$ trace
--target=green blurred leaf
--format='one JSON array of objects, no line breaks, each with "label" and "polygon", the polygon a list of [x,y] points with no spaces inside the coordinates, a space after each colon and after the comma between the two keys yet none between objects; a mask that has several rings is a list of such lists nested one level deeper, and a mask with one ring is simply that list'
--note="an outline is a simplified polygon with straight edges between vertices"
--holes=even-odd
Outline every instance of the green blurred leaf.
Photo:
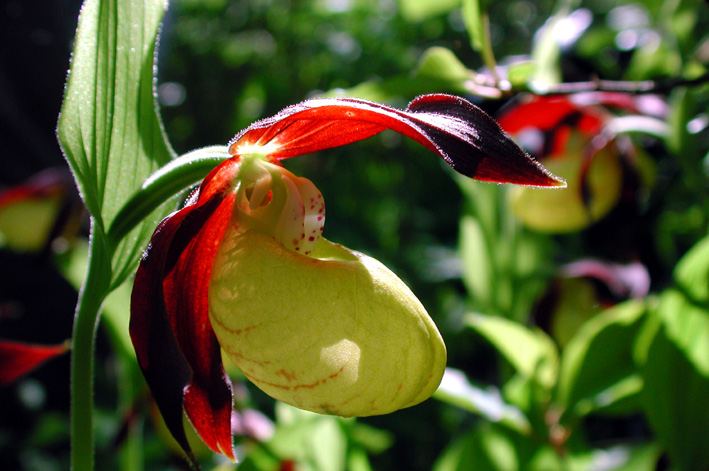
[{"label": "green blurred leaf", "polygon": [[513,88],[523,88],[534,75],[536,71],[537,65],[534,61],[526,61],[525,62],[521,62],[510,65],[507,69],[507,78]]},{"label": "green blurred leaf", "polygon": [[[164,134],[154,98],[154,51],[160,23],[165,9],[165,0],[129,0],[125,1],[87,1],[83,7],[58,127],[59,140],[77,181],[82,197],[94,220],[94,233],[103,235],[125,202],[149,175],[172,158],[173,154]],[[133,232],[117,249],[113,261],[113,286],[119,284],[132,270],[157,221],[166,213],[161,208]]]},{"label": "green blurred leaf", "polygon": [[530,84],[533,89],[538,89],[543,92],[547,86],[559,83],[562,78],[560,62],[561,52],[559,43],[556,37],[555,30],[558,24],[568,17],[571,12],[570,5],[571,1],[560,1],[561,8],[555,15],[548,19],[543,28],[538,33],[539,37],[535,43],[532,53],[532,59],[537,65]]},{"label": "green blurred leaf", "polygon": [[463,18],[471,40],[471,44],[475,50],[482,51],[489,40],[486,34],[486,30],[483,19],[483,15],[486,7],[485,0],[463,0],[463,5],[462,9],[463,13]]},{"label": "green blurred leaf", "polygon": [[510,209],[508,188],[501,185],[491,185],[464,178],[455,178],[465,198],[463,214],[460,219],[459,250],[462,262],[463,281],[470,296],[473,310],[497,315],[522,322],[526,321],[533,305],[545,287],[549,271],[545,266],[553,246],[548,236],[525,230]]},{"label": "green blurred leaf", "polygon": [[660,40],[658,35],[657,40],[649,42],[634,50],[631,60],[624,74],[624,78],[628,80],[638,80],[655,79],[659,77],[672,77],[680,75],[682,70],[682,58],[677,50],[666,42]]},{"label": "green blurred leaf", "polygon": [[[558,388],[556,392],[556,400],[566,408],[568,412],[574,415],[582,415],[592,411],[596,407],[607,406],[624,397],[625,393],[632,392],[634,385],[616,390],[620,395],[613,397],[613,386],[626,380],[635,372],[635,368],[632,355],[632,347],[641,325],[646,308],[641,301],[630,301],[605,311],[586,322],[567,345],[562,353]],[[580,401],[584,401],[580,407],[576,407]]]},{"label": "green blurred leaf", "polygon": [[701,0],[678,0],[666,3],[663,20],[667,22],[666,27],[674,34],[683,55],[688,55],[696,45],[695,29],[698,23],[700,16],[698,12],[707,7]]},{"label": "green blurred leaf", "polygon": [[676,288],[665,291],[661,297],[657,308],[668,336],[693,364],[698,373],[709,379],[709,236],[700,242],[682,258],[675,271]]},{"label": "green blurred leaf", "polygon": [[655,469],[657,469],[657,462],[661,455],[661,447],[656,443],[650,443],[650,444],[633,447],[623,447],[619,449],[628,453],[627,461],[615,470],[617,471],[645,471]]},{"label": "green blurred leaf", "polygon": [[558,355],[554,342],[541,330],[528,328],[516,322],[501,318],[476,314],[468,314],[465,319],[467,325],[490,342],[503,357],[524,377],[533,379],[540,385],[550,390],[556,382],[558,371]]},{"label": "green blurred leaf", "polygon": [[573,414],[577,417],[582,417],[591,413],[607,416],[629,415],[637,412],[641,409],[640,400],[640,395],[643,385],[643,381],[641,375],[637,374],[631,374],[619,380],[613,384],[593,395],[579,400],[574,407]]},{"label": "green blurred leaf", "polygon": [[347,438],[342,427],[336,420],[324,420],[319,422],[310,432],[309,443],[308,443],[316,469],[322,471],[344,471],[346,464]]},{"label": "green blurred leaf", "polygon": [[494,284],[496,280],[492,256],[493,252],[489,250],[487,238],[479,219],[468,215],[463,215],[460,220],[459,249],[463,267],[463,281],[468,292],[475,304],[476,308],[487,311],[494,303],[495,288]]},{"label": "green blurred leaf", "polygon": [[344,471],[347,457],[347,435],[342,423],[346,420],[337,417],[322,415],[294,408],[279,402],[276,407],[277,427],[274,435],[269,442],[269,446],[280,458],[296,460],[299,464],[298,469],[317,471]]},{"label": "green blurred leaf", "polygon": [[447,447],[434,464],[433,471],[586,471],[594,469],[611,469],[603,466],[600,459],[597,467],[593,467],[593,453],[586,452],[575,455],[560,455],[550,445],[540,442],[538,437],[531,439],[517,434],[496,424],[482,423],[458,438]]},{"label": "green blurred leaf", "polygon": [[390,432],[378,429],[364,423],[353,421],[347,421],[349,437],[349,441],[358,448],[375,454],[383,452],[392,446],[394,438]]},{"label": "green blurred leaf", "polygon": [[462,371],[451,368],[447,368],[442,381],[438,389],[434,394],[435,398],[481,416],[489,421],[499,423],[516,431],[521,434],[529,434],[531,430],[530,424],[522,412],[515,407],[505,403],[498,389],[491,386],[483,388],[473,385],[466,377]]},{"label": "green blurred leaf", "polygon": [[709,395],[709,238],[705,238],[695,245],[680,261],[674,273],[676,286],[663,292],[655,311],[660,326],[653,328],[654,336],[650,341],[648,333],[644,335],[643,348],[635,357],[641,362],[644,385],[641,398],[649,421],[660,440],[664,444],[673,463],[679,469],[706,469],[709,465],[709,436],[706,432],[709,421],[709,411],[706,407],[706,399]]},{"label": "green blurred leaf", "polygon": [[347,464],[347,471],[374,471],[370,463],[366,452],[363,449],[357,448],[348,453]]},{"label": "green blurred leaf", "polygon": [[465,82],[471,79],[471,72],[456,56],[450,49],[439,47],[433,47],[428,49],[424,52],[414,73],[414,77],[427,78],[450,83],[451,88],[465,89]]},{"label": "green blurred leaf", "polygon": [[665,447],[674,467],[680,470],[700,470],[709,468],[709,435],[706,428],[709,423],[709,410],[706,406],[709,395],[709,379],[698,371],[695,366],[668,336],[664,325],[650,344],[642,371],[644,382],[641,398],[646,415],[658,439]]},{"label": "green blurred leaf", "polygon": [[473,93],[469,84],[471,77],[471,71],[448,49],[440,47],[433,47],[426,50],[421,57],[418,64],[411,74],[392,76],[382,79],[368,80],[347,89],[333,89],[326,92],[323,96],[343,96],[360,98],[378,102],[407,101],[413,97],[421,94],[446,92],[450,93],[467,94]]},{"label": "green blurred leaf", "polygon": [[487,424],[483,423],[456,440],[443,452],[434,465],[433,471],[514,471],[520,469],[520,463],[526,463],[532,452],[532,444],[512,437],[510,432],[493,424]]},{"label": "green blurred leaf", "polygon": [[447,13],[461,5],[460,4],[461,0],[398,0],[399,7],[402,17],[408,21],[415,22],[419,22],[429,18]]}]

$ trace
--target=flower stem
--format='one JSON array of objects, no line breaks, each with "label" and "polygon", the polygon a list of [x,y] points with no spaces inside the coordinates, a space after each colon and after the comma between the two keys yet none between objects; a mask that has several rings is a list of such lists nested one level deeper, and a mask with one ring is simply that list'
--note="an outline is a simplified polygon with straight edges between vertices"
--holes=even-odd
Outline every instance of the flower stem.
[{"label": "flower stem", "polygon": [[110,259],[103,243],[103,237],[94,231],[89,247],[89,261],[85,280],[79,296],[75,315],[72,342],[71,373],[71,463],[73,471],[91,471],[94,467],[93,410],[94,350],[96,328],[102,303],[107,295],[110,278]]}]

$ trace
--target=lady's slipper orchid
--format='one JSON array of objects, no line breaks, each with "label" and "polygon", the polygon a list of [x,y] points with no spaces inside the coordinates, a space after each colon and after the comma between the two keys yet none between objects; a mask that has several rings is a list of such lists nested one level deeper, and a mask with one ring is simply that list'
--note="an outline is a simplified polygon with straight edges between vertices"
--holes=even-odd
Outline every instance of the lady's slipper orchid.
[{"label": "lady's slipper orchid", "polygon": [[376,260],[322,238],[325,208],[322,196],[310,180],[293,175],[279,164],[279,160],[365,139],[389,128],[433,150],[460,173],[480,180],[552,187],[565,185],[515,145],[491,118],[466,100],[448,95],[426,95],[415,100],[404,111],[357,99],[314,99],[288,108],[245,129],[232,140],[229,152],[234,156],[213,169],[184,208],[165,218],[156,230],[137,271],[132,297],[131,334],[141,368],[171,433],[191,457],[183,428],[182,409],[208,447],[233,459],[231,431],[232,389],[222,366],[220,350],[224,350],[253,383],[275,398],[307,410],[346,416],[363,416],[387,413],[422,402],[436,390],[445,368],[446,350],[437,328],[419,301],[400,279]]},{"label": "lady's slipper orchid", "polygon": [[613,116],[603,105],[637,111],[635,103],[629,96],[616,93],[598,93],[594,94],[581,94],[577,97],[535,97],[511,109],[498,118],[500,125],[549,169],[567,180],[569,189],[564,192],[538,192],[516,187],[511,196],[515,214],[529,227],[539,231],[555,233],[571,232],[583,229],[604,216],[617,204],[621,196],[624,171],[622,157],[628,142],[620,142],[616,137],[604,134],[604,128]]}]

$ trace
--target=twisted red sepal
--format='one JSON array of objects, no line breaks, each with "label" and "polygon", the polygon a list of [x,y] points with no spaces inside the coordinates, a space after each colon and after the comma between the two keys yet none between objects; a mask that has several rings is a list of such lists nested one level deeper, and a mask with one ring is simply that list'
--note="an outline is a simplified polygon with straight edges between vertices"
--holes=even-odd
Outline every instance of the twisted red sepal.
[{"label": "twisted red sepal", "polygon": [[205,178],[196,197],[186,207],[164,219],[157,228],[142,259],[135,279],[131,302],[130,332],[140,366],[168,428],[186,453],[193,466],[198,467],[186,438],[183,426],[183,408],[198,434],[211,449],[234,460],[231,427],[232,395],[231,383],[222,366],[220,348],[210,324],[208,314],[208,292],[213,259],[231,215],[234,197],[230,190],[238,165],[234,158],[219,165]]},{"label": "twisted red sepal", "polygon": [[9,384],[32,371],[46,361],[54,357],[64,353],[69,349],[69,344],[51,345],[44,345],[30,344],[7,340],[0,340],[0,386],[4,386]]},{"label": "twisted red sepal", "polygon": [[483,181],[550,187],[564,186],[563,182],[552,175],[530,156],[517,146],[492,118],[473,104],[461,98],[444,94],[422,95],[410,103],[405,111],[363,100],[338,98],[309,100],[285,109],[274,116],[255,123],[237,135],[230,143],[230,152],[236,156],[244,148],[254,146],[265,148],[274,159],[283,159],[355,142],[372,136],[388,128],[413,139],[439,155],[454,169],[464,175]]}]

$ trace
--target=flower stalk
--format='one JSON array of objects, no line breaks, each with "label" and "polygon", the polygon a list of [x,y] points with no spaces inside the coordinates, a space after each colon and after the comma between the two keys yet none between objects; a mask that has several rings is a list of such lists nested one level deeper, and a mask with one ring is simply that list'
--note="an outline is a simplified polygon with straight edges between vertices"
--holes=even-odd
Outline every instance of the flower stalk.
[{"label": "flower stalk", "polygon": [[110,259],[103,245],[103,237],[93,231],[89,248],[89,262],[84,283],[79,295],[75,316],[72,340],[71,365],[71,470],[76,471],[89,471],[94,469],[93,404],[93,384],[95,365],[94,353],[96,330],[102,304],[108,294],[110,275]]}]

